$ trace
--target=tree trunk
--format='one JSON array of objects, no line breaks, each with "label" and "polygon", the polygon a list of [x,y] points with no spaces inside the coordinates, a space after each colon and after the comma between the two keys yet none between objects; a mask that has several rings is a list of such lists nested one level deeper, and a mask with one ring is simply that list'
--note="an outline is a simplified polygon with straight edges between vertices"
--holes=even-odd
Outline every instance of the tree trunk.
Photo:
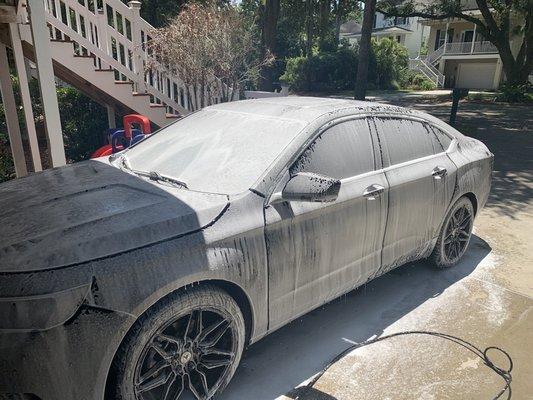
[{"label": "tree trunk", "polygon": [[310,57],[312,55],[313,35],[313,0],[306,0],[306,53],[306,57]]},{"label": "tree trunk", "polygon": [[329,23],[331,10],[331,4],[330,0],[319,0],[319,25],[320,29],[319,34],[319,47],[320,51],[326,51],[331,49],[330,42],[331,38],[330,25]]},{"label": "tree trunk", "polygon": [[357,100],[365,100],[366,89],[369,63],[371,46],[371,38],[373,22],[376,6],[376,0],[367,0],[365,4],[364,14],[360,41],[359,46],[358,66],[355,87],[354,98]]},{"label": "tree trunk", "polygon": [[[280,8],[280,0],[266,0],[264,8],[262,38],[262,55],[264,59],[267,52],[275,54],[277,26]],[[265,66],[262,71],[261,82],[261,89],[267,91],[273,91],[273,66]]]}]

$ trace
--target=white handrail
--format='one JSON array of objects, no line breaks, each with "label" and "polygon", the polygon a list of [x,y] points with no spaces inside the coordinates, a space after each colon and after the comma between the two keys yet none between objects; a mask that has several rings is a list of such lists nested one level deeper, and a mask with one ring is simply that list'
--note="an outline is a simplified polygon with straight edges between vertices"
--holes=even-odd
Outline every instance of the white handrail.
[{"label": "white handrail", "polygon": [[168,69],[160,64],[155,66],[150,73],[145,73],[144,68],[150,58],[144,48],[153,27],[146,21],[140,17],[140,2],[134,0],[125,5],[121,0],[43,0],[47,14],[46,19],[50,29],[52,39],[73,41],[76,52],[82,55],[93,55],[95,59],[95,67],[115,70],[115,80],[128,80],[133,82],[135,91],[150,94],[152,103],[165,105],[170,113],[187,113],[188,107],[184,83]]}]

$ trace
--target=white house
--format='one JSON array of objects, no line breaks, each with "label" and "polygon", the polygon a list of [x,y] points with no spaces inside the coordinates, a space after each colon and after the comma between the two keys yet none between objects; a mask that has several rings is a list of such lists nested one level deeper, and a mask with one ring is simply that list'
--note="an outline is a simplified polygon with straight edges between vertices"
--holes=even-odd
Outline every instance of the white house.
[{"label": "white house", "polygon": [[[428,30],[426,26],[421,24],[418,17],[386,17],[384,14],[377,12],[374,18],[372,36],[376,38],[389,38],[397,41],[406,47],[411,58],[417,57],[420,53],[421,46],[427,36]],[[352,43],[357,43],[361,36],[361,25],[354,21],[349,21],[341,26],[341,38],[346,38]]]}]

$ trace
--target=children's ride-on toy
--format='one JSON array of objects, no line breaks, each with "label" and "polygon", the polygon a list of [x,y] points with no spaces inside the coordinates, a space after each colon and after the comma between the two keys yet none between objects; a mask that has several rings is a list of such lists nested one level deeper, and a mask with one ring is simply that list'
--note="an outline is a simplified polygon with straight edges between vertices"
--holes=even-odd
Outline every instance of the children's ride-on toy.
[{"label": "children's ride-on toy", "polygon": [[[151,133],[151,128],[149,119],[144,116],[136,114],[132,114],[124,116],[123,121],[124,129],[118,129],[110,130],[109,137],[109,144],[102,146],[91,155],[91,158],[96,158],[110,155],[121,151],[127,148],[141,140]],[[141,129],[134,128],[134,126],[137,126]]]}]

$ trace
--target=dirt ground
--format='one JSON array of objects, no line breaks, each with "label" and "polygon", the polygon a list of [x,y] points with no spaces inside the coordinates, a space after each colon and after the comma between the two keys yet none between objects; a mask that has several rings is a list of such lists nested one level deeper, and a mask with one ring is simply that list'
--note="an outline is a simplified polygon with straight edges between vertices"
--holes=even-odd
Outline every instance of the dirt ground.
[{"label": "dirt ground", "polygon": [[[481,359],[456,343],[433,336],[412,335],[396,337],[353,350],[332,365],[312,388],[304,388],[305,383],[325,367],[332,358],[355,343],[397,332],[412,330],[427,330],[455,335],[483,349],[489,346],[501,347],[511,355],[513,364],[511,389],[513,399],[533,399],[533,251],[529,243],[533,236],[533,106],[465,102],[460,104],[457,127],[462,132],[485,142],[495,155],[493,186],[488,203],[476,220],[473,239],[468,252],[456,267],[443,271],[436,271],[424,262],[406,265],[313,312],[272,334],[249,348],[235,377],[221,399],[297,399],[306,400],[385,399],[493,399],[505,385],[503,379],[485,365]],[[397,98],[390,102],[420,109],[447,120],[451,103],[420,99]],[[493,352],[494,362],[503,369],[508,368],[506,359]]]}]

